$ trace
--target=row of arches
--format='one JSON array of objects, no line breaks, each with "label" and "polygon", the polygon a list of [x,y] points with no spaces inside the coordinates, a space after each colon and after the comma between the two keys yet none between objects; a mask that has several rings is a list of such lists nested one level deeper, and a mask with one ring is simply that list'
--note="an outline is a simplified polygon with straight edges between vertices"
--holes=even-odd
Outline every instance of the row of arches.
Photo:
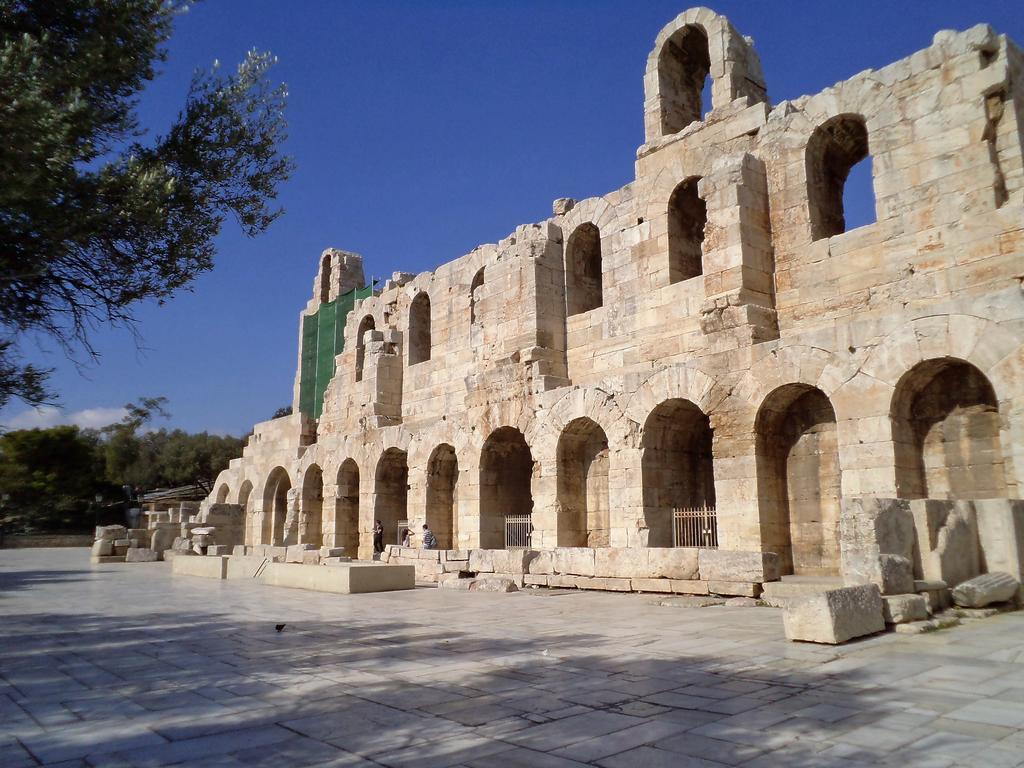
[{"label": "row of arches", "polygon": [[[838,534],[843,475],[837,414],[828,396],[817,387],[801,383],[778,386],[760,404],[754,422],[753,448],[756,482],[756,510],[762,550],[779,553],[786,573],[835,573],[839,564]],[[961,499],[1005,497],[1008,489],[1000,433],[1005,428],[992,385],[981,371],[963,360],[946,358],[923,361],[904,375],[896,387],[890,410],[897,490],[900,497]],[[264,483],[260,541],[284,543],[290,497],[297,500],[298,540],[319,544],[324,523],[333,513],[334,541],[354,553],[360,543],[360,525],[379,518],[386,529],[386,542],[396,541],[402,523],[410,518],[409,471],[407,451],[391,446],[375,462],[372,481],[361,491],[359,465],[349,457],[338,469],[335,509],[323,508],[323,472],[317,464],[307,468],[295,495],[287,470],[277,466]],[[653,406],[640,431],[640,493],[650,546],[672,546],[672,510],[716,508],[716,438],[712,419],[690,400],[674,397]],[[559,432],[555,453],[554,514],[546,517],[557,546],[609,547],[621,513],[612,502],[612,490],[632,481],[614,454],[629,447],[611,444],[604,428],[591,417],[571,419]],[[524,434],[513,426],[500,426],[485,439],[478,460],[478,546],[504,548],[506,516],[532,514],[539,467]],[[426,464],[423,518],[430,525],[443,548],[455,547],[459,541],[460,480],[467,477],[453,446],[444,442],[433,449]],[[238,490],[238,504],[250,505],[253,485],[247,480]],[[225,483],[216,494],[221,501],[230,495]],[[373,505],[362,516],[360,499]]]}]

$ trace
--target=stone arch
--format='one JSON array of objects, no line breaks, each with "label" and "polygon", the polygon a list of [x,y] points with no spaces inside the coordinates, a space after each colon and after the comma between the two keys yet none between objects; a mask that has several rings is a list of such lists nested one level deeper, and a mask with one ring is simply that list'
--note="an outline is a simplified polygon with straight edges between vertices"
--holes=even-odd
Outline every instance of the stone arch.
[{"label": "stone arch", "polygon": [[533,457],[523,433],[515,427],[503,426],[494,430],[485,441],[480,456],[479,495],[480,547],[487,549],[505,549],[505,516],[512,514],[533,514],[533,499],[531,486],[533,471]]},{"label": "stone arch", "polygon": [[679,183],[673,191],[668,204],[668,236],[669,282],[674,283],[689,279],[703,274],[703,247],[705,228],[707,221],[707,206],[698,191],[699,176],[692,176]]},{"label": "stone arch", "polygon": [[301,488],[299,532],[299,544],[314,544],[319,547],[323,544],[322,529],[323,501],[323,474],[319,465],[313,463],[304,471]]},{"label": "stone arch", "polygon": [[440,549],[452,549],[457,538],[457,504],[459,467],[455,447],[443,442],[432,450],[427,463],[427,478],[425,520],[436,537]]},{"label": "stone arch", "polygon": [[628,419],[639,425],[645,423],[653,410],[664,401],[675,399],[682,399],[691,402],[701,411],[710,416],[729,395],[729,389],[718,384],[716,380],[698,368],[683,366],[671,366],[654,373],[639,386],[627,403],[625,412]]},{"label": "stone arch", "polygon": [[323,255],[321,260],[320,277],[320,303],[326,303],[330,301],[330,287],[332,269],[331,266],[331,254],[328,252]]},{"label": "stone arch", "polygon": [[585,222],[576,227],[567,239],[565,247],[566,303],[568,317],[603,306],[603,265],[601,233],[598,227],[590,222]]},{"label": "stone arch", "polygon": [[479,319],[478,314],[478,305],[482,297],[482,291],[485,280],[485,266],[481,266],[474,275],[471,282],[470,289],[470,317],[471,325],[477,324]]},{"label": "stone arch", "polygon": [[375,330],[375,322],[372,315],[368,314],[361,319],[356,332],[356,360],[355,379],[357,382],[362,380],[365,360],[365,339],[364,337],[367,332]]},{"label": "stone arch", "polygon": [[431,332],[431,305],[429,296],[425,291],[421,291],[415,297],[411,303],[409,311],[408,338],[408,364],[412,365],[430,360],[432,343]]},{"label": "stone arch", "polygon": [[337,475],[337,487],[334,516],[335,543],[344,549],[345,556],[355,557],[359,547],[359,525],[360,475],[359,466],[353,458],[346,458],[339,467]]},{"label": "stone arch", "polygon": [[890,414],[893,432],[897,495],[902,498],[972,499],[1004,497],[1008,496],[1004,456],[1000,438],[1001,422],[998,402],[991,382],[977,367],[960,359],[945,357],[920,362],[904,374],[895,387]]},{"label": "stone arch", "polygon": [[672,397],[658,404],[645,419],[641,439],[641,468],[644,514],[649,532],[649,546],[668,547],[673,545],[673,509],[714,509],[716,503],[712,451],[713,433],[709,417],[692,401]]},{"label": "stone arch", "polygon": [[[740,35],[727,19],[706,8],[694,8],[682,13],[662,28],[648,57],[644,81],[645,103],[644,108],[645,138],[648,143],[676,133],[691,123],[702,119],[704,109],[723,107],[738,98],[745,97],[756,103],[768,100],[760,63],[751,41]],[[711,78],[711,105],[701,105],[701,92],[707,76]]]},{"label": "stone arch", "polygon": [[757,497],[763,550],[779,554],[783,573],[835,575],[839,572],[839,526],[842,479],[839,458],[836,413],[828,397],[818,388],[801,383],[782,385],[770,393],[760,406],[755,423],[755,453],[757,476]]},{"label": "stone arch", "polygon": [[563,429],[557,445],[557,546],[606,547],[610,545],[611,529],[609,486],[609,449],[607,434],[593,419],[581,417],[573,420]]},{"label": "stone arch", "polygon": [[853,167],[870,158],[867,122],[861,114],[843,113],[832,117],[816,127],[809,138],[805,153],[807,192],[812,241],[841,234],[846,231],[846,224],[843,194],[847,179]]},{"label": "stone arch", "polygon": [[253,520],[254,516],[251,502],[252,498],[253,484],[250,480],[246,479],[240,485],[236,499],[236,503],[241,507],[244,516],[245,536],[243,543],[248,545],[252,545],[256,543],[256,533],[253,529]]},{"label": "stone arch", "polygon": [[663,44],[659,52],[657,64],[658,90],[660,105],[662,135],[675,134],[693,122],[700,121],[710,106],[702,103],[705,82],[710,74],[710,53],[707,33],[701,26],[694,24],[685,24],[676,29]]},{"label": "stone arch", "polygon": [[264,486],[262,534],[260,543],[271,544],[279,546],[285,544],[286,526],[286,521],[288,509],[288,494],[292,486],[288,472],[282,466],[277,466],[270,473]]},{"label": "stone arch", "polygon": [[399,522],[408,520],[408,457],[406,451],[396,447],[390,447],[383,452],[377,464],[374,481],[374,520],[380,520],[384,528],[384,544],[400,543]]},{"label": "stone arch", "polygon": [[227,503],[230,491],[230,489],[227,483],[221,483],[217,490],[215,498],[217,504],[223,504]]}]

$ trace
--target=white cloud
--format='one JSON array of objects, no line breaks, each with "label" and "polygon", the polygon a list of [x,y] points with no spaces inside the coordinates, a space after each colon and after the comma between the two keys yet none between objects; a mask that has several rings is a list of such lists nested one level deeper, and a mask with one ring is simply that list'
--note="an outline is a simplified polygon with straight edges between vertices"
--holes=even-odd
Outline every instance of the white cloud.
[{"label": "white cloud", "polygon": [[85,428],[99,428],[120,421],[128,413],[124,407],[90,408],[68,413],[54,406],[42,406],[37,408],[32,408],[8,418],[3,426],[10,430],[54,427],[63,424],[70,424]]}]

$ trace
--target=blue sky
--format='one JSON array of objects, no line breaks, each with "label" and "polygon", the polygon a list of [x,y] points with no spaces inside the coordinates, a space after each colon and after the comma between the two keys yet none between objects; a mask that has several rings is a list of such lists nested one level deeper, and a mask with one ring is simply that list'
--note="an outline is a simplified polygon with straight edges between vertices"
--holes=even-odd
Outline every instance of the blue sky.
[{"label": "blue sky", "polygon": [[[678,2],[328,2],[324,0],[207,0],[180,17],[162,74],[145,92],[141,105],[142,122],[157,134],[174,119],[194,68],[236,64],[250,47],[272,51],[280,59],[272,77],[289,85],[288,148],[299,166],[279,198],[287,211],[264,236],[248,241],[228,222],[220,238],[217,267],[167,305],[138,307],[140,343],[127,331],[99,330],[93,337],[100,361],[67,362],[52,343],[28,347],[33,360],[56,369],[51,382],[64,410],[35,414],[15,402],[0,413],[0,425],[25,426],[72,420],[91,425],[116,417],[120,406],[141,396],[167,396],[172,427],[241,434],[291,400],[298,341],[298,314],[309,297],[319,253],[331,245],[363,254],[368,276],[429,269],[506,235],[518,224],[546,218],[555,197],[583,198],[610,191],[632,180],[635,149],[643,142],[642,79],[647,55],[660,28],[688,5]],[[938,29],[964,29],[984,20],[1024,45],[1024,17],[1019,0],[1000,2],[720,2],[710,5],[756,42],[773,103],[817,91],[868,68],[878,68],[927,46]]]}]

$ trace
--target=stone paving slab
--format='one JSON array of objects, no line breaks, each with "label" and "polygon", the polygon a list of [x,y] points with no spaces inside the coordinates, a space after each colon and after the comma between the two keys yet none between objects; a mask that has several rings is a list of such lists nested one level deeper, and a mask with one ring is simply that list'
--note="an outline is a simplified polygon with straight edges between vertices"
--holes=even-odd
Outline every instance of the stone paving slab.
[{"label": "stone paving slab", "polygon": [[1024,766],[1024,614],[1005,614],[927,636],[881,635],[833,649],[785,642],[778,610],[746,607],[664,608],[649,596],[584,592],[550,596],[529,591],[510,594],[464,593],[431,589],[360,595],[319,594],[234,581],[172,578],[166,563],[88,566],[88,550],[0,550],[0,766],[331,766],[662,766]]}]

